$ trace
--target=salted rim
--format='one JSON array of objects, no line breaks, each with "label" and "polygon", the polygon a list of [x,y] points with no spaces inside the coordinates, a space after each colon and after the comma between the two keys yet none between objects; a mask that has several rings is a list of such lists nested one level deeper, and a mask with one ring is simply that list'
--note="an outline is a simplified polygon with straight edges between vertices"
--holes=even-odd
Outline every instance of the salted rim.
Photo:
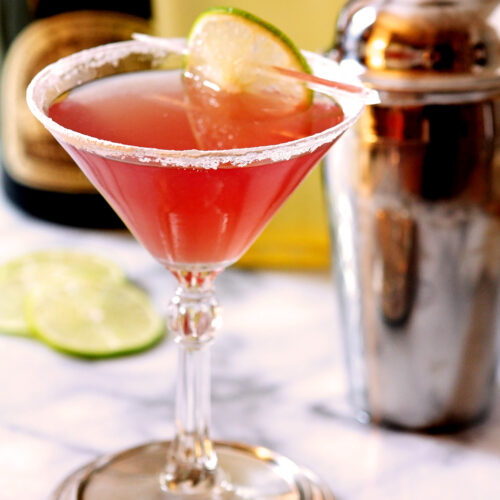
[{"label": "salted rim", "polygon": [[[355,97],[339,94],[337,100],[342,108],[344,115],[343,121],[335,126],[305,138],[275,145],[223,150],[169,150],[128,145],[96,138],[65,128],[53,120],[46,114],[51,103],[64,92],[93,79],[97,69],[105,65],[117,66],[120,60],[131,54],[149,55],[158,58],[163,58],[170,54],[168,50],[141,41],[127,41],[104,45],[72,54],[46,67],[35,76],[27,88],[27,103],[32,113],[59,141],[107,158],[135,163],[162,166],[205,168],[216,168],[221,164],[240,167],[267,162],[285,161],[310,152],[334,140],[357,120],[364,108],[364,103]],[[361,85],[360,79],[339,69],[339,65],[334,61],[310,52],[302,51],[312,69],[314,75],[356,85]]]}]

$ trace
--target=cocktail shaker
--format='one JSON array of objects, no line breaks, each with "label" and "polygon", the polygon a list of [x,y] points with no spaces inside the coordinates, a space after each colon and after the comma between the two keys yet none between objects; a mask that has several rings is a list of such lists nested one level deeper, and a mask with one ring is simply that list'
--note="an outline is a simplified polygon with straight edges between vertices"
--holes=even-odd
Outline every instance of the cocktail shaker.
[{"label": "cocktail shaker", "polygon": [[332,249],[351,396],[359,417],[408,429],[456,428],[466,426],[486,415],[494,396],[500,312],[500,2],[488,0],[421,1],[417,0],[358,0],[347,3],[339,19],[337,40],[333,56],[381,94],[381,103],[367,108],[356,127],[339,141],[324,163],[324,176],[332,233]]}]

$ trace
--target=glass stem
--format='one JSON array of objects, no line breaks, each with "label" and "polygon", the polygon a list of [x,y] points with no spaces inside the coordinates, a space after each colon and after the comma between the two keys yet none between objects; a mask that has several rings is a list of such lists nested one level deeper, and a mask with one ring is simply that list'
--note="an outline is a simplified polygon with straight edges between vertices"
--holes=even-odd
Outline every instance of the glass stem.
[{"label": "glass stem", "polygon": [[210,345],[220,324],[220,309],[216,300],[213,283],[216,273],[183,271],[174,271],[180,285],[169,305],[167,319],[169,328],[179,346],[179,355],[176,394],[176,434],[169,447],[166,469],[162,479],[162,485],[165,490],[179,494],[190,494],[207,492],[217,485],[217,457],[209,436],[210,420]]}]

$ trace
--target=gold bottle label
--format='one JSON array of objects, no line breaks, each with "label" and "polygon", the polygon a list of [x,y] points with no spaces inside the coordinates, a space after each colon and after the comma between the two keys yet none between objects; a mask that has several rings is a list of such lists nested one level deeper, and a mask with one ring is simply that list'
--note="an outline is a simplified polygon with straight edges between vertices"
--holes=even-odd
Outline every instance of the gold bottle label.
[{"label": "gold bottle label", "polygon": [[102,44],[129,39],[132,33],[148,31],[148,22],[140,18],[116,12],[76,11],[61,14],[33,22],[23,30],[10,47],[4,64],[1,106],[3,164],[10,176],[20,183],[34,188],[60,192],[75,193],[93,192],[94,188],[64,150],[31,114],[26,103],[26,89],[33,76],[47,65],[74,52]]}]

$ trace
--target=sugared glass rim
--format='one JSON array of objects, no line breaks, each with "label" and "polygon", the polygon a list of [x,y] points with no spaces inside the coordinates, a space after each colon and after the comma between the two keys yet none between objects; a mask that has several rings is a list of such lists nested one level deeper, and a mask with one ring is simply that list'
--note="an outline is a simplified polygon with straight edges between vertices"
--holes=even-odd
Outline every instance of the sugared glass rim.
[{"label": "sugared glass rim", "polygon": [[[74,131],[60,125],[47,115],[47,111],[54,100],[68,90],[94,79],[98,69],[107,65],[117,66],[119,61],[132,54],[147,55],[157,58],[164,58],[170,54],[168,50],[140,41],[125,41],[100,46],[75,53],[59,60],[40,71],[33,79],[27,89],[27,100],[29,108],[36,118],[61,142],[107,158],[146,165],[203,168],[216,168],[220,165],[228,165],[240,167],[271,162],[283,161],[312,152],[322,146],[332,142],[358,119],[364,108],[364,102],[358,98],[340,94],[337,99],[344,113],[344,118],[342,122],[323,131],[307,137],[275,145],[223,150],[171,150],[134,146],[100,139]],[[361,86],[360,81],[356,77],[341,70],[336,62],[308,51],[302,51],[316,76]]]}]

